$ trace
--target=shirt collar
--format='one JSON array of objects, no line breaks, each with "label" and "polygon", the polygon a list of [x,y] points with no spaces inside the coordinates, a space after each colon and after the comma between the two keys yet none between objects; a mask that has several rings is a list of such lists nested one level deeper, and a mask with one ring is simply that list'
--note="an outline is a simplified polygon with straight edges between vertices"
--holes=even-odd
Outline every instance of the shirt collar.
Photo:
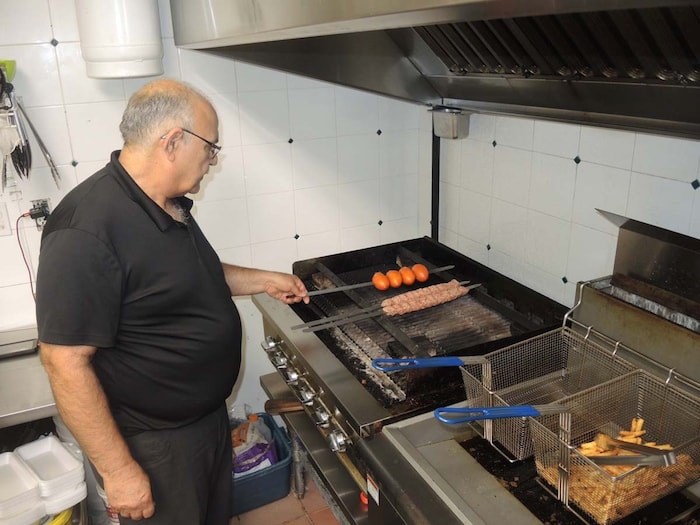
[{"label": "shirt collar", "polygon": [[[113,172],[117,181],[131,199],[135,202],[142,208],[162,232],[174,225],[181,224],[176,221],[150,198],[138,185],[119,162],[120,149],[112,152],[110,162],[113,168]],[[183,196],[174,198],[186,213],[187,219],[191,219],[190,211],[193,205],[193,201],[186,197]]]}]

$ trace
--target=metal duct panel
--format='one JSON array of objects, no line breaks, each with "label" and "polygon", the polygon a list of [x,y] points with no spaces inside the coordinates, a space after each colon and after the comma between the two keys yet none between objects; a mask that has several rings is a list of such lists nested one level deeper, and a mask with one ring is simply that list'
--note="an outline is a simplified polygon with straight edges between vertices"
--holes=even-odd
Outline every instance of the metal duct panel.
[{"label": "metal duct panel", "polygon": [[700,10],[697,0],[386,0],[338,0],[330,3],[323,0],[171,0],[176,44],[296,74],[432,106],[445,105],[475,111],[524,116],[700,139]]},{"label": "metal duct panel", "polygon": [[687,6],[671,8],[655,8],[530,17],[433,25],[414,29],[451,72],[457,75],[490,74],[600,81],[612,79],[629,82],[645,83],[660,81],[668,84],[681,85],[694,84],[700,80],[700,21],[697,8]]}]

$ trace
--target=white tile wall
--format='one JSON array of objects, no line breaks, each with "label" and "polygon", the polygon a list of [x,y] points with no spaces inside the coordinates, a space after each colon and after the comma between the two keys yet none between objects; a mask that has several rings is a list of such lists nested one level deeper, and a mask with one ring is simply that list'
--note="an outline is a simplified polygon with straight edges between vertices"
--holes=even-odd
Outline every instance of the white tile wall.
[{"label": "white tile wall", "polygon": [[495,153],[493,181],[493,196],[515,204],[526,206],[531,184],[532,152],[527,150],[514,148],[507,146],[497,146]]},{"label": "white tile wall", "polygon": [[[38,43],[47,41],[46,36],[51,34],[51,19],[46,0],[3,1],[3,15],[0,19],[0,45]],[[25,23],[18,23],[21,19]]]},{"label": "white tile wall", "polygon": [[465,187],[470,190],[488,195],[491,195],[493,189],[494,163],[495,149],[490,142],[482,142],[477,140],[467,139],[462,141],[461,160],[462,158],[461,166],[463,173],[461,177]]},{"label": "white tile wall", "polygon": [[540,212],[554,216],[564,220],[570,220],[574,196],[576,165],[571,159],[533,152],[531,178],[529,192],[529,207]]},{"label": "white tile wall", "polygon": [[580,136],[580,127],[574,125],[544,121],[534,121],[534,137],[533,150],[537,152],[573,159],[578,152]]},{"label": "white tile wall", "polygon": [[366,134],[362,135],[356,135],[342,136],[337,138],[338,156],[338,171],[340,183],[349,183],[357,181],[374,180],[378,178],[380,170],[379,153],[379,144],[380,138],[375,134]]},{"label": "white tile wall", "polygon": [[291,138],[306,139],[332,137],[336,135],[334,91],[330,86],[325,88],[299,89],[290,89],[288,93],[289,98]]},{"label": "white tile wall", "polygon": [[495,125],[495,139],[498,144],[532,151],[534,123],[532,120],[507,117],[497,117]]},{"label": "white tile wall", "polygon": [[283,141],[275,143],[243,146],[243,159],[246,188],[248,195],[257,195],[290,191],[292,187],[291,146]]},{"label": "white tile wall", "polygon": [[336,138],[320,139],[294,141],[291,148],[292,156],[293,184],[295,189],[311,188],[338,184],[338,146]]},{"label": "white tile wall", "polygon": [[[230,60],[207,53],[175,48],[168,0],[159,0],[164,54],[164,76],[183,79],[205,92],[218,111],[221,151],[219,164],[211,169],[195,199],[194,215],[223,261],[289,272],[295,260],[427,235],[430,231],[430,117],[423,107],[321,82]],[[122,146],[118,125],[128,97],[151,78],[97,80],[87,78],[81,55],[73,0],[2,0],[3,9],[0,18],[0,57],[17,60],[16,90],[57,164],[63,180],[59,191],[33,141],[35,168],[29,181],[18,181],[0,197],[14,219],[29,208],[31,199],[49,197],[55,206],[66,192],[104,166],[111,151]],[[0,329],[34,323],[34,306],[15,236],[0,237]],[[262,409],[262,395],[258,382],[259,371],[269,371],[266,358],[257,351],[263,328],[259,315],[248,299],[238,299],[248,346],[245,351],[246,369],[235,391],[257,409]],[[32,221],[24,220],[20,227],[33,270],[36,263],[40,236]]]},{"label": "white tile wall", "polygon": [[600,208],[700,239],[700,189],[693,189],[693,181],[700,179],[700,142],[654,135],[528,119],[471,115],[469,137],[458,141],[442,141],[440,221],[440,239],[448,245],[566,305],[573,305],[576,282],[607,275],[612,272],[618,229],[594,210]]},{"label": "white tile wall", "polygon": [[379,113],[380,101],[373,95],[359,91],[345,88],[336,88],[336,108],[337,132],[339,136],[373,133],[379,129],[380,123]]},{"label": "white tile wall", "polygon": [[339,190],[335,187],[322,187],[302,189],[294,191],[296,215],[296,232],[303,240],[307,235],[328,232],[337,232],[339,227]]}]

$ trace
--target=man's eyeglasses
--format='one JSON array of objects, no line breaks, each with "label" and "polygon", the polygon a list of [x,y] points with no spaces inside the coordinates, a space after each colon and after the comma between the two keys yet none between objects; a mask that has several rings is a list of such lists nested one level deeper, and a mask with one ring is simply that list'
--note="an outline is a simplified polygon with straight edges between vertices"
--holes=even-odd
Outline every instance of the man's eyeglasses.
[{"label": "man's eyeglasses", "polygon": [[217,156],[221,149],[221,146],[208,140],[193,132],[187,129],[182,128],[183,131],[201,140],[207,144],[209,148],[210,159],[214,159]]}]

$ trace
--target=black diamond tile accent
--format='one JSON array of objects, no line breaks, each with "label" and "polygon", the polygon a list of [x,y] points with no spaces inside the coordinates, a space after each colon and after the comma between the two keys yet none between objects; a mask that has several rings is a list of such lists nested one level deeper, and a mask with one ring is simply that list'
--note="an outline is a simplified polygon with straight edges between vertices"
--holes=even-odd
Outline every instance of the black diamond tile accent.
[{"label": "black diamond tile accent", "polygon": [[59,41],[54,38],[50,42],[52,46],[56,47],[59,43]]},{"label": "black diamond tile accent", "polygon": [[573,159],[576,164],[579,164],[581,161],[580,157],[578,155]]},{"label": "black diamond tile accent", "polygon": [[497,142],[494,140],[493,139],[492,146],[495,147],[497,146]]},{"label": "black diamond tile accent", "polygon": [[380,226],[384,223],[383,222],[382,220],[379,220],[377,224]]},{"label": "black diamond tile accent", "polygon": [[78,165],[78,161],[74,160],[72,160],[71,163],[72,166],[74,167]]},{"label": "black diamond tile accent", "polygon": [[381,135],[382,133],[381,129],[378,129],[376,133],[377,135]]},{"label": "black diamond tile accent", "polygon": [[567,282],[568,284],[568,280],[566,276],[562,277],[562,282],[566,284]]},{"label": "black diamond tile accent", "polygon": [[294,239],[299,239],[300,237],[300,235],[299,234],[295,234],[294,237]]},{"label": "black diamond tile accent", "polygon": [[700,188],[700,180],[696,179],[695,180],[691,182],[691,185],[695,191],[696,190],[699,188]]},{"label": "black diamond tile accent", "polygon": [[487,250],[491,250],[491,245],[489,244],[486,245]]},{"label": "black diamond tile accent", "polygon": [[289,144],[292,144],[294,142],[292,138],[291,137],[288,141]]}]

